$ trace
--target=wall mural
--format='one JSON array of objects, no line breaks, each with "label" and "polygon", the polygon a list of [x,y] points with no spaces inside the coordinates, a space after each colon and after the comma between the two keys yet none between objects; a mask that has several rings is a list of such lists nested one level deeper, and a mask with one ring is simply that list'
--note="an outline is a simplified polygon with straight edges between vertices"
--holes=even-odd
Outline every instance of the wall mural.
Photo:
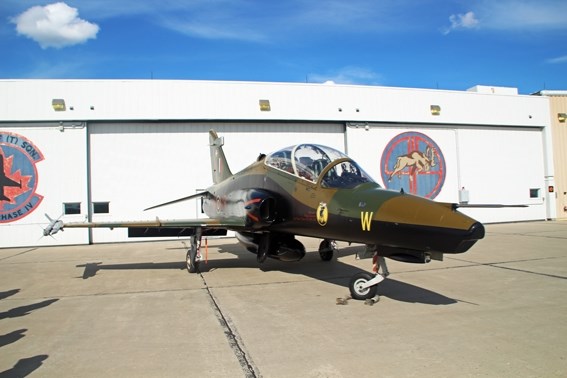
[{"label": "wall mural", "polygon": [[44,197],[36,193],[38,182],[38,174],[36,164],[44,159],[40,150],[29,140],[25,137],[17,134],[0,131],[0,223],[7,223],[16,221],[25,217],[31,213],[38,207]]},{"label": "wall mural", "polygon": [[394,190],[400,190],[427,198],[434,199],[442,189],[445,180],[446,166],[442,151],[434,141],[426,135],[418,132],[406,132],[398,135],[391,140],[384,149],[381,159],[381,172],[382,180],[386,188]]}]

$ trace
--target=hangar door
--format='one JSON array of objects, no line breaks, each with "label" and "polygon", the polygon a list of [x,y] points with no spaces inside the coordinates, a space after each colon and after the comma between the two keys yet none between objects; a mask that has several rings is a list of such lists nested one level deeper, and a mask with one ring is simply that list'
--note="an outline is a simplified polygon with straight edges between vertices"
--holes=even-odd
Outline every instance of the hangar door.
[{"label": "hangar door", "polygon": [[[286,146],[308,142],[325,144],[341,150],[345,149],[344,124],[302,123],[167,122],[137,122],[133,123],[99,123],[89,124],[92,213],[92,221],[148,220],[161,219],[182,219],[202,217],[199,200],[193,200],[149,211],[142,211],[147,207],[190,195],[207,188],[212,184],[208,132],[214,128],[225,141],[224,150],[232,172],[235,173],[254,162],[260,153],[266,154]],[[130,241],[125,229],[94,229],[92,242]]]},{"label": "hangar door", "polygon": [[472,204],[527,204],[528,208],[482,209],[460,209],[464,212],[483,222],[496,222],[546,219],[545,200],[543,137],[541,129],[448,126],[446,127],[374,124],[367,127],[347,127],[348,153],[354,158],[384,187],[433,199],[437,201],[457,203],[461,201],[467,201]]},{"label": "hangar door", "polygon": [[42,228],[49,223],[43,214],[48,214],[54,219],[67,212],[67,221],[80,221],[84,219],[82,215],[87,202],[86,145],[86,125],[80,122],[34,123],[0,124],[0,174],[2,184],[0,188],[0,247],[75,244],[87,243],[87,230],[70,229],[53,237],[42,237]]}]

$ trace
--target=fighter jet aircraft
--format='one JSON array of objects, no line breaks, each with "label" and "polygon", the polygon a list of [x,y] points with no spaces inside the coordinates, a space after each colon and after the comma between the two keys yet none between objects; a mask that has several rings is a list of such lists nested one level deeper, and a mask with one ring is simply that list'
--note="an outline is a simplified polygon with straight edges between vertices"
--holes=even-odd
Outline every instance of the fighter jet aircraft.
[{"label": "fighter jet aircraft", "polygon": [[197,272],[201,258],[200,251],[201,237],[217,230],[231,230],[236,232],[237,239],[251,252],[257,255],[258,264],[269,258],[285,261],[299,261],[306,255],[305,247],[295,236],[303,236],[323,239],[318,250],[322,260],[331,260],[338,240],[366,245],[366,250],[379,258],[382,274],[358,273],[350,281],[350,292],[354,299],[366,299],[375,297],[377,289],[376,284],[383,280],[388,273],[383,257],[411,263],[425,263],[433,259],[442,260],[443,254],[456,254],[466,252],[485,234],[483,224],[456,210],[461,205],[450,203],[441,203],[405,193],[383,189],[356,162],[340,151],[316,144],[301,144],[284,148],[268,155],[261,154],[251,165],[236,174],[232,174],[223,151],[224,139],[211,129],[209,137],[213,185],[200,193],[151,207],[148,210],[200,197],[208,219],[162,220],[135,222],[71,223],[51,219],[43,234],[47,236],[70,227],[127,227],[132,229],[171,228],[189,230],[191,235],[191,246],[188,250],[186,260],[189,272]]},{"label": "fighter jet aircraft", "polygon": [[4,189],[6,187],[17,187],[21,189],[22,185],[21,181],[17,182],[7,177],[5,172],[4,169],[4,157],[1,153],[0,156],[0,201],[10,201],[10,197],[9,199],[5,194]]}]

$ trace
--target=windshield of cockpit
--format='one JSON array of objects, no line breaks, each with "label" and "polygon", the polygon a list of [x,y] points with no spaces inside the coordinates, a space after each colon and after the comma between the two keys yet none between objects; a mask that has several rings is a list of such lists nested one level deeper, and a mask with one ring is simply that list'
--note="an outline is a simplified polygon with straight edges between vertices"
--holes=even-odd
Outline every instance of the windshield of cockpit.
[{"label": "windshield of cockpit", "polygon": [[273,153],[267,157],[265,161],[267,165],[312,182],[316,183],[327,166],[332,166],[321,179],[321,186],[329,188],[353,188],[363,183],[373,181],[358,165],[344,154],[334,149],[324,146],[312,144],[302,144],[295,146],[291,146]]}]

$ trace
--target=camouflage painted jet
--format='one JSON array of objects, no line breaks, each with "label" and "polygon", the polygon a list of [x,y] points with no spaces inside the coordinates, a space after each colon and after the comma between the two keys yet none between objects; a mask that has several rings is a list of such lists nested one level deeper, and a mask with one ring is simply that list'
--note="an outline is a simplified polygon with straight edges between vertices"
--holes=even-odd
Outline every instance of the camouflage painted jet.
[{"label": "camouflage painted jet", "polygon": [[188,272],[197,272],[201,257],[199,251],[202,236],[221,230],[234,230],[238,239],[249,251],[256,254],[259,264],[270,258],[285,261],[299,261],[305,256],[305,248],[295,236],[304,236],[323,239],[319,248],[320,258],[325,261],[331,260],[336,249],[336,240],[365,244],[367,252],[379,257],[382,274],[359,273],[353,277],[349,285],[352,296],[357,299],[367,299],[376,296],[377,285],[388,273],[383,257],[411,263],[425,263],[433,259],[442,260],[443,254],[463,253],[470,249],[485,233],[483,224],[457,211],[458,204],[440,203],[401,192],[386,190],[370,178],[357,163],[344,154],[332,148],[314,144],[301,144],[285,148],[268,155],[260,155],[254,163],[236,174],[231,173],[222,148],[225,140],[210,130],[210,145],[213,185],[203,192],[152,207],[147,210],[196,198],[202,198],[203,208],[209,219],[161,220],[137,222],[69,223],[51,219],[43,235],[52,235],[65,228],[78,227],[127,227],[144,231],[149,228],[190,230],[191,244],[186,259]]}]

